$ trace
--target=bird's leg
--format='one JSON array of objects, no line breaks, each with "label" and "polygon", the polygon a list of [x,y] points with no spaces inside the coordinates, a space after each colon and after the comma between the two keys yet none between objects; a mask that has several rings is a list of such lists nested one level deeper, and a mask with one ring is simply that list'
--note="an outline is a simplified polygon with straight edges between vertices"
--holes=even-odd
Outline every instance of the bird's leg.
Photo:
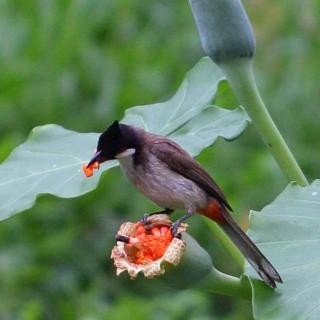
[{"label": "bird's leg", "polygon": [[182,222],[183,222],[189,218],[193,215],[193,211],[188,211],[186,214],[173,223],[170,228],[174,237],[179,237],[178,230]]},{"label": "bird's leg", "polygon": [[166,209],[159,211],[150,213],[146,213],[144,214],[142,220],[141,218],[141,223],[145,225],[148,224],[148,218],[153,215],[160,214],[165,214],[169,215],[174,212],[174,210],[167,208]]}]

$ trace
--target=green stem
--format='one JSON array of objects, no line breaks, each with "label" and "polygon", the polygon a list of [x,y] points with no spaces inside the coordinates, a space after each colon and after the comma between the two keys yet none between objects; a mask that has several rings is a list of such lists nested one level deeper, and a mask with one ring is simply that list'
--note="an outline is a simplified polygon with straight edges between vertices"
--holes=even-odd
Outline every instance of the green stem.
[{"label": "green stem", "polygon": [[308,182],[298,164],[277,128],[264,104],[257,87],[253,71],[252,63],[252,59],[246,58],[239,58],[237,59],[222,63],[219,65],[226,76],[233,90],[237,96],[241,105],[245,108],[256,128],[262,139],[268,148],[284,174],[290,181],[294,181],[303,186],[308,185]]},{"label": "green stem", "polygon": [[251,299],[251,290],[250,286],[248,282],[245,278],[239,278],[228,275],[219,271],[213,267],[210,272],[197,286],[197,288],[210,292],[228,295],[231,296],[240,297],[249,300]]},{"label": "green stem", "polygon": [[239,250],[230,239],[217,224],[210,220],[206,218],[205,219],[205,220],[214,235],[234,259],[238,264],[241,268],[241,270],[243,269],[244,261],[244,259],[242,255]]}]

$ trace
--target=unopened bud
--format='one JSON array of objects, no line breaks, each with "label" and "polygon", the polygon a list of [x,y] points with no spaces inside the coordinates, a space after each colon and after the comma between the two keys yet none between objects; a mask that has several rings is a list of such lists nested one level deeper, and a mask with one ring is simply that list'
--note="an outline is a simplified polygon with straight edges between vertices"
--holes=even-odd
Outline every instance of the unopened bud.
[{"label": "unopened bud", "polygon": [[255,49],[255,37],[249,20],[240,0],[189,0],[195,20],[200,36],[201,42],[205,52],[217,64],[226,62],[233,59],[245,57],[250,58],[253,56]]}]

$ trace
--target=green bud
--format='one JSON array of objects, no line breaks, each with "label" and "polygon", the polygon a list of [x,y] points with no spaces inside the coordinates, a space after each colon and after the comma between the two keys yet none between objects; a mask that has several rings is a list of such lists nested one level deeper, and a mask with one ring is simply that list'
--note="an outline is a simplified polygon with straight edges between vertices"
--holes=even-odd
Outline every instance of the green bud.
[{"label": "green bud", "polygon": [[226,62],[233,59],[245,57],[250,59],[253,55],[255,50],[255,37],[249,20],[240,0],[189,0],[191,7],[199,33],[202,45],[206,54],[212,58],[217,64]]}]

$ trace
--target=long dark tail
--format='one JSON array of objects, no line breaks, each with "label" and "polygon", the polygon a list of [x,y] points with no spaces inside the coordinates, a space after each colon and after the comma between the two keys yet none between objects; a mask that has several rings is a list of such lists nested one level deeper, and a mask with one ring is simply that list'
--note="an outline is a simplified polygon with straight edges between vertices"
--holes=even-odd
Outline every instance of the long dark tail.
[{"label": "long dark tail", "polygon": [[282,283],[282,280],[278,272],[263,254],[246,234],[238,225],[227,211],[223,210],[221,213],[224,218],[223,222],[219,223],[220,226],[224,231],[231,239],[241,252],[250,264],[264,281],[268,285],[273,288],[276,288],[276,282]]},{"label": "long dark tail", "polygon": [[238,248],[251,265],[256,271],[266,284],[273,288],[276,288],[276,282],[282,283],[282,280],[279,274],[269,261],[246,234],[238,225],[233,219],[229,212],[216,201],[212,201],[208,206],[208,207],[200,211],[199,212],[205,215],[216,222],[224,231]]}]

